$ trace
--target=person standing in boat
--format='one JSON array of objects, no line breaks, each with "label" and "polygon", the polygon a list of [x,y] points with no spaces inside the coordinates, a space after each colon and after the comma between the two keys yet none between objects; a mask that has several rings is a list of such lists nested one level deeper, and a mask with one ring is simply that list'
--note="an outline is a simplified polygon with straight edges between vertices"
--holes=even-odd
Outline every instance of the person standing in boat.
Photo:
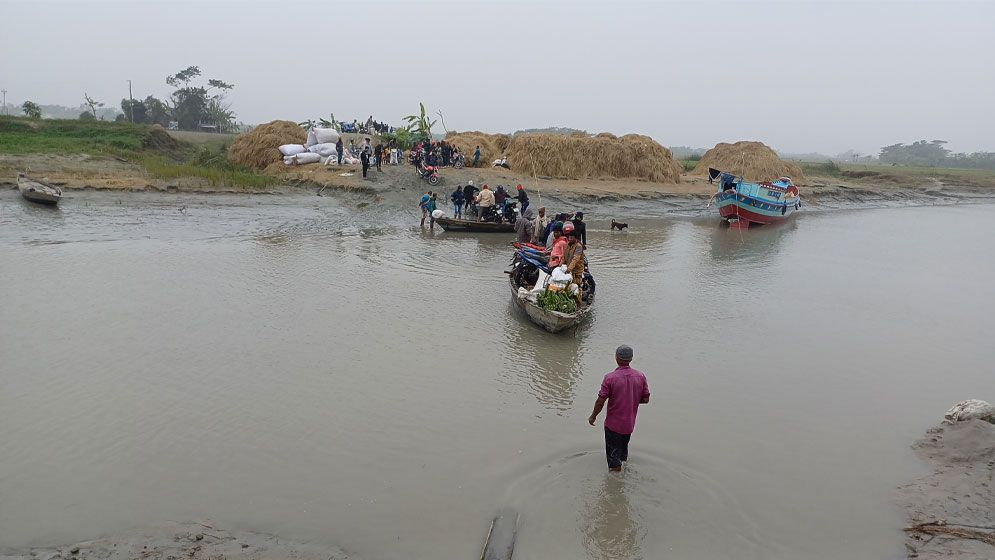
[{"label": "person standing in boat", "polygon": [[456,187],[451,195],[451,199],[453,206],[454,218],[458,219],[462,219],[462,211],[464,204],[464,196],[463,191],[460,186],[456,186]]},{"label": "person standing in boat", "polygon": [[488,185],[484,184],[479,194],[477,195],[476,200],[479,207],[479,216],[482,221],[486,209],[494,207],[496,205],[494,192],[490,191]]},{"label": "person standing in boat", "polygon": [[523,243],[527,243],[531,240],[533,228],[533,220],[535,216],[535,211],[530,209],[518,217],[514,226],[517,237],[517,241]]},{"label": "person standing in boat", "polygon": [[545,238],[543,235],[549,222],[549,218],[546,215],[546,211],[545,207],[540,207],[538,210],[538,214],[533,223],[533,234],[531,242],[532,244],[541,245],[545,244]]},{"label": "person standing in boat", "polygon": [[645,375],[641,372],[630,367],[633,356],[633,349],[625,344],[617,348],[615,353],[617,368],[605,375],[592,412],[588,419],[589,424],[593,426],[607,402],[608,408],[604,424],[606,454],[609,471],[620,472],[628,457],[628,447],[634,428],[639,405],[649,403],[650,393]]},{"label": "person standing in boat", "polygon": [[473,209],[475,197],[475,195],[479,190],[474,184],[471,179],[463,189],[463,196],[465,204],[465,213],[469,213]]},{"label": "person standing in boat", "polygon": [[523,185],[519,184],[516,186],[517,194],[516,198],[519,201],[520,209],[523,213],[526,211],[529,205],[529,197],[524,189]]}]

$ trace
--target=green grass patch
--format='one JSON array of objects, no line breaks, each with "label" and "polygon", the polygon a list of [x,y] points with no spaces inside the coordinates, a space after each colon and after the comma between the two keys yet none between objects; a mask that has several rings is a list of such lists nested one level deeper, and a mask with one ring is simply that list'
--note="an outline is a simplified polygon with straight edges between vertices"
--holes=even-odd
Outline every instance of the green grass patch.
[{"label": "green grass patch", "polygon": [[204,136],[202,132],[173,135],[159,127],[121,122],[44,119],[29,119],[21,117],[0,117],[0,154],[81,154],[113,156],[140,163],[151,176],[162,179],[195,178],[206,179],[210,185],[261,188],[274,184],[276,180],[253,170],[232,164],[227,157],[227,141],[232,137],[228,135]]},{"label": "green grass patch", "polygon": [[115,122],[43,119],[33,120],[17,117],[0,117],[0,152],[11,154],[43,154],[47,153],[74,154],[80,153],[120,155],[149,149],[154,134],[149,126]]},{"label": "green grass patch", "polygon": [[200,178],[207,180],[211,186],[227,186],[244,187],[260,189],[273,185],[276,181],[273,177],[235,166],[210,166],[202,165],[192,161],[184,162],[177,162],[157,156],[150,156],[142,159],[142,164],[150,175],[159,179]]}]

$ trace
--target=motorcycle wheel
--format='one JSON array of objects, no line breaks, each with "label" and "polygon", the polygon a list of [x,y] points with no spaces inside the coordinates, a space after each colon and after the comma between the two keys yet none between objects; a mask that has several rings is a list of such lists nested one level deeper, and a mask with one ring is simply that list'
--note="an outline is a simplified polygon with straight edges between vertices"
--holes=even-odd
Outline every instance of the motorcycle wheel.
[{"label": "motorcycle wheel", "polygon": [[429,184],[433,186],[437,186],[438,185],[440,181],[440,177],[436,176],[430,176],[428,179]]},{"label": "motorcycle wheel", "polygon": [[454,165],[455,168],[457,169],[464,168],[465,166],[464,162],[461,161],[457,161]]}]

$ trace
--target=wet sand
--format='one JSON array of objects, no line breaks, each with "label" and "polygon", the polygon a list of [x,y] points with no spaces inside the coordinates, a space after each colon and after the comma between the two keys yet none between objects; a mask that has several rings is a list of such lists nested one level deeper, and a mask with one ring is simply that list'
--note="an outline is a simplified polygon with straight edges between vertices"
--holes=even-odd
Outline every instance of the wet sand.
[{"label": "wet sand", "polygon": [[908,511],[910,526],[906,546],[909,558],[924,560],[955,558],[959,560],[986,560],[995,557],[995,438],[995,424],[976,419],[955,424],[946,424],[930,429],[925,436],[913,446],[917,456],[929,465],[931,473],[901,488],[899,494],[901,503]]},{"label": "wet sand", "polygon": [[229,531],[206,522],[184,522],[136,530],[130,533],[99,538],[60,546],[36,547],[21,549],[0,549],[0,559],[7,560],[233,560],[293,559],[298,560],[360,560],[358,556],[336,548],[289,541],[270,534],[246,531]]}]

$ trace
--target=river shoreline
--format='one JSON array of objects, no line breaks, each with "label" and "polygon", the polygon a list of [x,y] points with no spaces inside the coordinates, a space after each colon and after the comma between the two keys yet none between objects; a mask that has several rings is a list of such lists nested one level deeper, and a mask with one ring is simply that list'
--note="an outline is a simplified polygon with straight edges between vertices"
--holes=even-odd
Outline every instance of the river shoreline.
[{"label": "river shoreline", "polygon": [[[16,173],[21,170],[49,181],[67,191],[67,198],[80,191],[103,191],[117,193],[151,192],[226,195],[323,196],[339,192],[368,197],[367,202],[406,205],[420,193],[430,189],[438,190],[446,207],[451,189],[472,180],[475,184],[504,185],[513,191],[515,184],[523,184],[529,193],[533,207],[543,203],[543,197],[570,204],[629,205],[633,203],[662,203],[665,209],[681,212],[706,207],[714,193],[714,186],[702,178],[684,174],[680,184],[658,184],[640,180],[614,179],[571,180],[562,178],[521,176],[510,170],[488,168],[442,169],[443,183],[433,188],[418,178],[409,165],[384,166],[381,172],[373,168],[365,180],[357,167],[310,165],[289,168],[276,163],[265,171],[277,181],[272,187],[258,188],[211,184],[200,178],[182,177],[168,180],[151,178],[138,164],[119,159],[79,155],[0,155],[0,187],[16,188]],[[841,179],[828,177],[812,177],[799,187],[803,202],[810,207],[822,209],[944,205],[995,200],[995,184],[967,180],[956,183],[941,179],[910,176],[901,178],[892,175],[876,183],[874,177]]]}]

